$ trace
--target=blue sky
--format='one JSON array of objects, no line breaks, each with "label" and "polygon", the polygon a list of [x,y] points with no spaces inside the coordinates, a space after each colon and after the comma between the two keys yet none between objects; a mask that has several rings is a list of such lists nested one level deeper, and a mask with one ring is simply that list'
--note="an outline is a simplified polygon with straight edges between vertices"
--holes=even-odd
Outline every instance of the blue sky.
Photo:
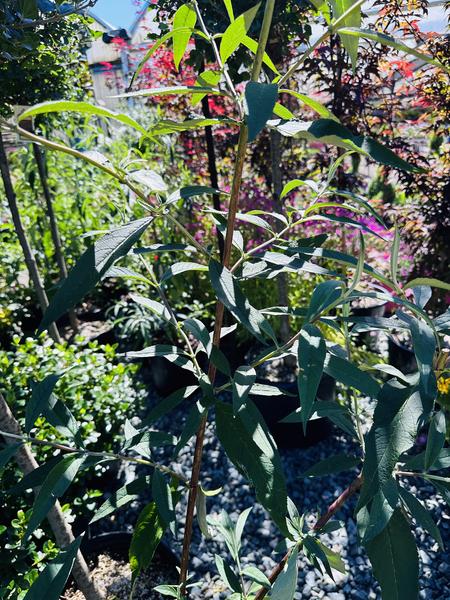
[{"label": "blue sky", "polygon": [[92,12],[115,27],[120,27],[129,28],[136,18],[136,14],[139,9],[139,5],[143,5],[143,0],[136,2],[136,0],[98,0]]}]

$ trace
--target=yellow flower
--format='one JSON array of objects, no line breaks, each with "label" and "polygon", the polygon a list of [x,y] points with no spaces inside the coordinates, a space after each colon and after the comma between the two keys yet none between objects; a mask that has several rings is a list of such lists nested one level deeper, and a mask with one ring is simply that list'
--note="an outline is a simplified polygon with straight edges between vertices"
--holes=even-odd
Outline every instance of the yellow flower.
[{"label": "yellow flower", "polygon": [[438,389],[441,394],[445,395],[449,393],[450,389],[450,378],[446,378],[442,377],[438,380],[437,385]]}]

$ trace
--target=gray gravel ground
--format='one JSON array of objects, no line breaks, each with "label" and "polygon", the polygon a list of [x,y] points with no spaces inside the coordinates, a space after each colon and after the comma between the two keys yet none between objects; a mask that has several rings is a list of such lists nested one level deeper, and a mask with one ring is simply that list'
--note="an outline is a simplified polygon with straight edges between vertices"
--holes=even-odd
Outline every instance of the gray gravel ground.
[{"label": "gray gravel ground", "polygon": [[[228,460],[214,435],[214,429],[211,423],[207,430],[204,454],[202,483],[206,489],[223,488],[221,494],[207,499],[208,514],[214,516],[224,509],[235,519],[246,508],[253,506],[244,531],[242,550],[243,564],[254,564],[268,574],[282,555],[273,552],[281,538],[262,507],[256,503],[254,494],[238,471]],[[298,589],[295,600],[315,598],[331,600],[363,600],[380,598],[379,589],[372,575],[368,560],[363,549],[359,546],[353,512],[356,500],[352,498],[335,517],[344,522],[343,528],[323,538],[324,543],[340,553],[347,567],[346,576],[335,571],[335,581],[315,569],[304,556],[300,556]],[[357,445],[336,430],[330,438],[308,449],[280,450],[289,492],[300,512],[309,512],[313,515],[317,508],[323,512],[327,507],[352,481],[357,472],[346,472],[321,478],[303,479],[298,476],[313,464],[335,454],[353,454],[358,451]],[[420,599],[450,600],[450,517],[447,507],[434,496],[434,488],[422,480],[408,478],[405,484],[424,501],[439,525],[446,548],[446,552],[441,552],[431,538],[420,529],[415,529],[419,547],[421,576],[420,581]],[[191,590],[194,598],[219,600],[227,596],[222,591],[214,561],[214,553],[220,554],[228,559],[226,546],[219,538],[204,540],[196,524],[193,537],[191,569],[193,580],[203,582]],[[180,454],[176,469],[189,475],[192,464],[192,439],[189,447]],[[167,423],[159,425],[181,429],[186,413],[181,409],[167,417]],[[134,523],[140,506],[135,505],[132,509],[122,513],[117,521],[123,525]],[[176,553],[180,554],[182,533],[180,529],[177,540],[166,538]],[[181,522],[187,502],[184,498],[177,507]],[[364,400],[364,411],[371,411],[370,405]]]}]

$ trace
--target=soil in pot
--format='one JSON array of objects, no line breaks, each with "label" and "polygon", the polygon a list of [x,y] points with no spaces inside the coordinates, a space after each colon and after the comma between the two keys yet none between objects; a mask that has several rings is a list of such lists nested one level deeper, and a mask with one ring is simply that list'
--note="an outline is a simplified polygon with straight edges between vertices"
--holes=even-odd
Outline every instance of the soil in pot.
[{"label": "soil in pot", "polygon": [[[131,588],[131,571],[128,561],[128,551],[131,539],[131,534],[119,532],[100,535],[90,540],[86,540],[82,545],[83,552],[86,557],[95,579],[101,590],[105,595],[106,600],[129,600]],[[133,597],[140,600],[160,600],[161,596],[152,589],[159,585],[177,582],[178,574],[175,568],[176,560],[174,556],[167,547],[161,544],[158,548],[150,567],[140,575],[137,581]],[[84,600],[83,594],[74,588],[73,581],[60,598],[66,600]]]}]

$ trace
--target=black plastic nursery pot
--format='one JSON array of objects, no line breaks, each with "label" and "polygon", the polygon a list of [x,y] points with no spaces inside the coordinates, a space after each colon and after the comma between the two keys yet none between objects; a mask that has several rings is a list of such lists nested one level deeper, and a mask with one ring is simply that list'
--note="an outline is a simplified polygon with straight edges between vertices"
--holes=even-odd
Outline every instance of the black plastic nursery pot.
[{"label": "black plastic nursery pot", "polygon": [[[357,317],[365,317],[369,318],[385,316],[388,303],[384,302],[382,303],[367,307],[351,307],[351,315]],[[360,346],[364,345],[372,350],[376,350],[373,337],[371,336],[371,332],[366,332],[362,333],[359,333],[354,336],[355,345]]]},{"label": "black plastic nursery pot", "polygon": [[174,392],[178,389],[185,386],[194,385],[196,382],[194,375],[189,371],[180,367],[161,356],[158,356],[145,360],[143,365],[144,371],[144,377],[149,379],[157,393],[161,396],[167,396]]},{"label": "black plastic nursery pot", "polygon": [[401,343],[401,342],[390,337],[388,343],[388,348],[389,364],[395,367],[405,374],[410,374],[417,371],[417,363],[414,352],[408,347]]},{"label": "black plastic nursery pot", "polygon": [[[131,544],[132,534],[124,531],[103,533],[89,538],[84,538],[81,545],[81,550],[86,559],[95,563],[97,558],[102,554],[106,554],[112,557],[126,562],[128,561],[130,544]],[[166,543],[160,542],[155,553],[155,559],[167,566],[172,567],[176,574],[176,567],[180,564],[178,559]]]},{"label": "black plastic nursery pot", "polygon": [[[276,443],[279,448],[306,448],[314,445],[330,436],[332,432],[332,424],[326,417],[308,421],[306,434],[303,433],[302,423],[284,423],[280,421],[299,408],[300,404],[298,393],[296,382],[286,384],[277,384],[292,395],[286,396],[251,396],[254,402],[261,413]],[[327,375],[323,375],[316,398],[326,401],[335,401],[336,380]],[[271,381],[259,381],[260,383],[271,384]]]}]

